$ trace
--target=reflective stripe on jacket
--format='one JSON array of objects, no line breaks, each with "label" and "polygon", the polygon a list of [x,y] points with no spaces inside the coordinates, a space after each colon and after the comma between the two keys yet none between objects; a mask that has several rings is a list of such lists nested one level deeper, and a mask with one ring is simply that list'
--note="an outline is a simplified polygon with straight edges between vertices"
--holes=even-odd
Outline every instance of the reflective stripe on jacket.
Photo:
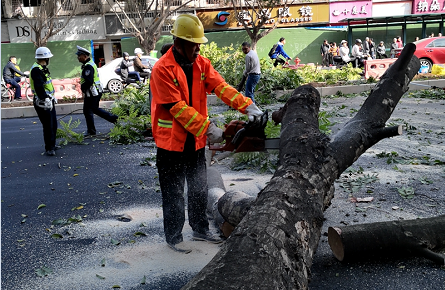
[{"label": "reflective stripe on jacket", "polygon": [[[157,146],[165,150],[183,152],[188,131],[195,136],[195,149],[197,150],[206,146],[206,132],[209,124],[207,108],[207,94],[214,90],[217,95],[222,101],[243,113],[252,100],[243,96],[233,88],[229,86],[213,67],[208,59],[199,55],[193,65],[192,106],[189,106],[189,90],[186,77],[181,67],[175,60],[172,50],[169,50],[164,56],[157,61],[153,68],[150,84],[153,96],[151,107],[151,114],[153,135]],[[176,103],[169,111],[162,105]]]},{"label": "reflective stripe on jacket", "polygon": [[[44,84],[44,89],[47,95],[52,99],[54,99],[55,90],[53,84],[52,85],[52,80],[49,74],[50,73],[44,73],[46,80]],[[32,91],[34,95],[37,95],[34,86],[34,81],[30,75],[30,86]],[[32,69],[36,67],[43,71],[43,67],[39,64],[38,63],[34,63],[30,70],[31,72],[32,70]]]}]

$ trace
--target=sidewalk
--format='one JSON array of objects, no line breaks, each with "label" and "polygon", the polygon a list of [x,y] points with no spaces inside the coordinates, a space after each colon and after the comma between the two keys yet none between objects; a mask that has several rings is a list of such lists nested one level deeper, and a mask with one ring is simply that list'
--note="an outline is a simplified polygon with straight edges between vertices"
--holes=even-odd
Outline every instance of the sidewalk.
[{"label": "sidewalk", "polygon": [[[28,117],[36,117],[37,113],[32,105],[28,106],[18,107],[5,108],[1,108],[1,119],[23,118]],[[62,104],[56,104],[56,109],[57,115],[64,115],[72,113],[76,111],[79,113],[82,113],[83,103],[66,103]],[[100,108],[109,108],[114,101],[100,101]]]},{"label": "sidewalk", "polygon": [[[324,96],[333,95],[340,91],[344,94],[350,94],[359,93],[371,90],[377,83],[373,83],[369,84],[352,85],[340,86],[336,86],[316,87],[322,97]],[[4,119],[31,117],[37,116],[33,106],[22,107],[1,108],[1,118]],[[419,90],[428,88],[427,86],[445,87],[445,79],[435,79],[437,80],[414,81],[410,83],[409,90]],[[82,112],[83,103],[78,103],[74,104],[56,104],[57,115],[66,115],[75,111]],[[208,95],[208,105],[215,105],[222,104],[222,101],[217,98],[216,95]],[[109,108],[114,101],[100,101],[100,107],[105,108]],[[285,93],[288,91],[282,91]]]}]

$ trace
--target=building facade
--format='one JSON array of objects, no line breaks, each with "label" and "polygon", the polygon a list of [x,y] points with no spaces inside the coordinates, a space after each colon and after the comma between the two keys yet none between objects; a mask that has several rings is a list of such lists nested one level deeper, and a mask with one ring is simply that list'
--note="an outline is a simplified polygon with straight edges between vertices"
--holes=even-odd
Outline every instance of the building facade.
[{"label": "building facade", "polygon": [[[416,36],[421,38],[433,33],[443,33],[443,18],[445,14],[445,0],[377,0],[343,1],[314,0],[287,5],[285,1],[271,9],[262,9],[258,12],[268,17],[267,27],[277,23],[277,32],[272,33],[264,38],[257,49],[260,56],[266,56],[272,44],[276,42],[279,35],[285,35],[290,40],[286,50],[293,56],[298,56],[304,62],[318,62],[318,50],[323,38],[334,38],[331,40],[338,42],[347,37],[350,41],[357,38],[372,37],[376,41],[383,40],[388,47],[395,36],[403,36],[404,43],[413,41]],[[62,27],[74,10],[74,1],[79,4],[76,14],[58,34],[50,38],[49,42],[75,43],[73,42],[89,43],[94,53],[95,62],[100,65],[122,55],[123,45],[127,39],[132,37],[131,30],[133,29],[130,22],[125,19],[119,9],[126,6],[129,1],[103,0],[84,0],[60,1],[54,0],[55,4],[60,6],[56,26]],[[168,17],[162,28],[163,34],[168,35],[174,20],[179,13],[194,13],[202,20],[209,39],[215,41],[221,46],[233,44],[239,46],[238,42],[248,39],[241,21],[250,24],[252,12],[242,2],[236,10],[219,0],[201,0],[195,1],[177,0],[172,4],[178,7],[186,3],[180,10]],[[29,45],[34,36],[28,22],[20,16],[22,12],[31,19],[36,16],[41,0],[2,0],[1,42],[7,53],[2,53],[2,64],[9,54],[8,44],[17,44]],[[131,42],[132,46],[123,46],[132,55],[131,47],[137,46],[137,42]],[[319,31],[339,31],[339,33],[323,33]],[[154,15],[144,20],[148,22],[154,19]],[[146,4],[151,2],[142,0],[137,2]]]}]

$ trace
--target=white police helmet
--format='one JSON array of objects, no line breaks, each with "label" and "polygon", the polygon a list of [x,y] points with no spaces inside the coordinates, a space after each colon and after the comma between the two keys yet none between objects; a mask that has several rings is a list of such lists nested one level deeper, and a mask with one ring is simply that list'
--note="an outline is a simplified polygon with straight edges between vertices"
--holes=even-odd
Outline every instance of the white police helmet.
[{"label": "white police helmet", "polygon": [[46,47],[40,47],[36,49],[35,56],[36,59],[47,59],[53,57],[53,55],[50,50]]},{"label": "white police helmet", "polygon": [[90,52],[86,49],[82,47],[78,46],[77,45],[77,50],[76,55],[79,55],[77,56],[84,54],[82,55],[86,55],[89,56],[90,54]]}]

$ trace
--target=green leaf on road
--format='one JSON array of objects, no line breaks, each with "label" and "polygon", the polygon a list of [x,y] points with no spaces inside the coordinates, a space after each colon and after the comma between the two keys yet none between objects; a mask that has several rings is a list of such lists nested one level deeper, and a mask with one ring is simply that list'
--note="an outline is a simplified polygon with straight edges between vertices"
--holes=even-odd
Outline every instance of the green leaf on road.
[{"label": "green leaf on road", "polygon": [[53,234],[51,237],[54,239],[61,239],[64,237],[60,234]]},{"label": "green leaf on road", "polygon": [[100,275],[96,274],[96,277],[103,280],[106,278]]},{"label": "green leaf on road", "polygon": [[120,242],[112,238],[111,239],[111,243],[115,245],[119,245],[120,243]]},{"label": "green leaf on road", "polygon": [[414,197],[414,188],[410,187],[403,187],[401,188],[397,188],[398,192],[402,198],[411,199]]},{"label": "green leaf on road", "polygon": [[106,261],[104,257],[101,261],[101,267],[105,267],[105,263]]},{"label": "green leaf on road", "polygon": [[143,236],[147,236],[145,233],[141,232],[138,232],[134,233],[134,236],[138,237]]},{"label": "green leaf on road", "polygon": [[35,270],[35,274],[36,272],[37,276],[41,277],[48,276],[46,275],[50,274],[54,272],[49,268],[45,266],[43,266],[40,268]]},{"label": "green leaf on road", "polygon": [[41,204],[37,207],[37,211],[38,210],[45,207],[47,206],[45,204]]},{"label": "green leaf on road", "polygon": [[113,285],[112,287],[113,289],[118,288],[122,288],[118,285]]},{"label": "green leaf on road", "polygon": [[146,277],[145,274],[140,283],[140,284],[145,285],[146,283]]}]

